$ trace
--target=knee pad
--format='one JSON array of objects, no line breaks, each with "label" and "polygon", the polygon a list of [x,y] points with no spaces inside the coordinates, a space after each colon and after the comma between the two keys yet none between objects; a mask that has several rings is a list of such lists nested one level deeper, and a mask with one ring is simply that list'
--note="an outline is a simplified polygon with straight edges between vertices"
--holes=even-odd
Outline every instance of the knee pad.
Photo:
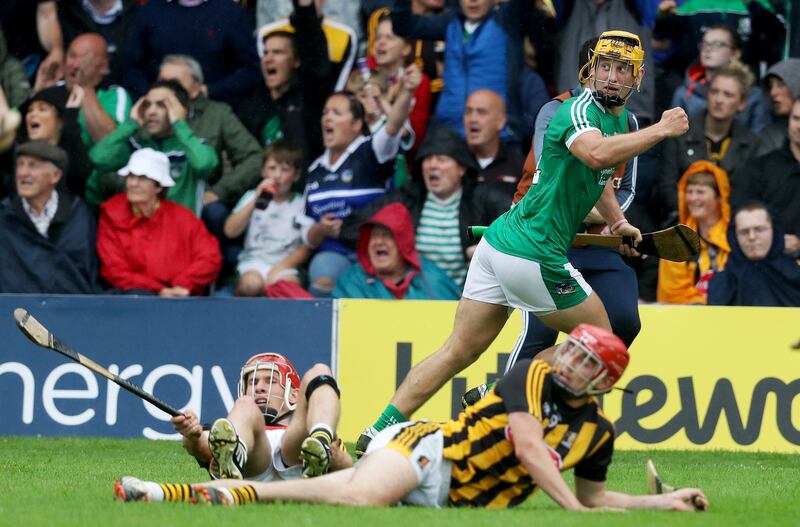
[{"label": "knee pad", "polygon": [[310,400],[311,394],[318,388],[324,385],[327,385],[332,387],[338,397],[336,398],[340,397],[340,391],[337,384],[336,380],[332,377],[327,375],[320,375],[309,381],[305,394],[306,401]]}]

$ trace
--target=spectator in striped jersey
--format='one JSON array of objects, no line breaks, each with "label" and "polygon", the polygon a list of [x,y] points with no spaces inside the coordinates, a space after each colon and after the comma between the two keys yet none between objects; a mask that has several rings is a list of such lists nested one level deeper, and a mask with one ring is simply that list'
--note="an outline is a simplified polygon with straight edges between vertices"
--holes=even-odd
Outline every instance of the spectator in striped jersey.
[{"label": "spectator in striped jersey", "polygon": [[467,145],[457,132],[448,128],[441,127],[429,131],[416,156],[417,168],[416,173],[422,173],[422,181],[416,181],[377,200],[343,222],[339,239],[347,245],[355,246],[358,236],[358,227],[362,222],[388,203],[399,202],[411,211],[417,248],[421,256],[436,263],[455,283],[461,286],[465,278],[469,261],[477,243],[467,237],[466,226],[488,224],[508,209],[509,200],[505,192],[492,186],[477,184],[478,166]]}]

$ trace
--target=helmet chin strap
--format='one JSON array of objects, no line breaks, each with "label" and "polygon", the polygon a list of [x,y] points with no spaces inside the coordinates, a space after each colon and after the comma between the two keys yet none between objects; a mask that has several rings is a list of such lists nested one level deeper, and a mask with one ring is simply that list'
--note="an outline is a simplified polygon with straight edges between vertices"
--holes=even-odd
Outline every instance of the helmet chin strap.
[{"label": "helmet chin strap", "polygon": [[275,425],[292,414],[294,410],[290,410],[279,416],[276,410],[272,408],[268,408],[266,413],[264,415],[265,426],[273,426]]},{"label": "helmet chin strap", "polygon": [[268,421],[269,423],[270,424],[274,423],[278,416],[277,410],[273,408],[269,407],[267,407],[265,412],[264,413],[265,421]]},{"label": "helmet chin strap", "polygon": [[616,95],[609,95],[605,92],[598,91],[594,91],[593,94],[594,98],[605,107],[616,107],[623,106],[626,102],[627,98],[623,98]]},{"label": "helmet chin strap", "polygon": [[618,83],[613,83],[609,81],[604,81],[607,88],[610,84],[622,88],[628,88],[629,90],[628,94],[624,97],[617,95],[609,95],[607,91],[598,89],[597,87],[598,81],[596,78],[592,78],[593,86],[591,91],[594,99],[607,108],[623,106],[637,89],[636,84],[630,86]]}]

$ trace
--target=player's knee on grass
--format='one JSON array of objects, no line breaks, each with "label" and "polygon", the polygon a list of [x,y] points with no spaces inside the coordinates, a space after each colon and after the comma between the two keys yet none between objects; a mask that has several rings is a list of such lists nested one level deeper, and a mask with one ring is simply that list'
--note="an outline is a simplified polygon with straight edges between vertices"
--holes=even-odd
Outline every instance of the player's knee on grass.
[{"label": "player's knee on grass", "polygon": [[241,276],[238,282],[235,292],[236,296],[247,296],[251,297],[262,296],[264,295],[264,282],[261,276],[258,272],[248,271]]}]

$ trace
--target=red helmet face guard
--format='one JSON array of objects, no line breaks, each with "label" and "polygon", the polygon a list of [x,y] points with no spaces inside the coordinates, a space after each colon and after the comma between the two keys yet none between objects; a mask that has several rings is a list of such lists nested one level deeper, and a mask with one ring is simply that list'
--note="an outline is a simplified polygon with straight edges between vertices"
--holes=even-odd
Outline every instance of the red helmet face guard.
[{"label": "red helmet face guard", "polygon": [[[241,370],[238,386],[238,397],[249,395],[253,396],[268,422],[273,422],[288,412],[294,410],[296,404],[291,402],[291,396],[292,390],[297,389],[300,384],[298,372],[288,359],[278,353],[262,353],[251,357],[245,364]],[[263,385],[258,382],[259,372],[269,372],[269,379],[265,389],[260,389]],[[280,386],[282,390],[276,387]]]},{"label": "red helmet face guard", "polygon": [[629,355],[625,344],[611,332],[588,324],[581,324],[572,331],[566,340],[557,348],[554,359],[554,380],[562,388],[575,397],[598,394],[608,392],[623,374],[629,360]]}]

